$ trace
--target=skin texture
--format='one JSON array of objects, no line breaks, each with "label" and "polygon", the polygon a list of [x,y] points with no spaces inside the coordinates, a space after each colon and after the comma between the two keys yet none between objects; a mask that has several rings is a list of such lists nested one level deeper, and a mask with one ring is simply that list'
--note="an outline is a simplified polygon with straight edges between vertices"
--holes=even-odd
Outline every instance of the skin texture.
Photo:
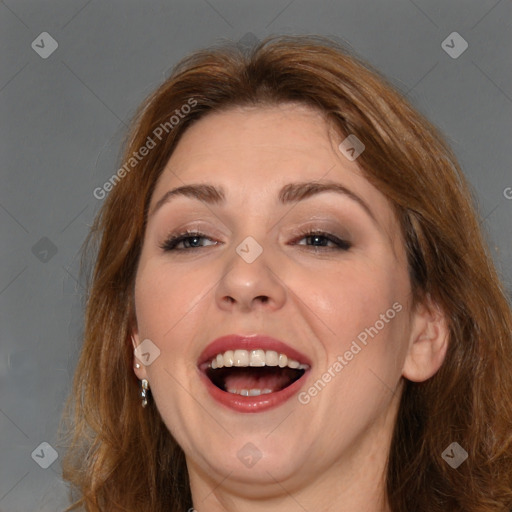
[{"label": "skin texture", "polygon": [[[404,246],[396,218],[386,198],[363,177],[356,163],[345,158],[337,148],[344,137],[334,133],[319,113],[304,106],[288,104],[277,107],[238,108],[208,115],[186,131],[159,180],[151,199],[147,228],[136,278],[135,295],[137,325],[133,333],[134,346],[149,338],[162,352],[152,364],[134,370],[139,379],[148,378],[152,396],[166,425],[186,454],[195,510],[208,512],[244,510],[388,511],[385,493],[385,467],[404,377],[417,382],[428,379],[441,367],[448,341],[446,321],[434,304],[413,308]],[[313,367],[301,391],[309,389],[350,347],[359,334],[377,322],[396,302],[403,308],[379,330],[340,372],[305,405],[294,397],[275,409],[253,414],[237,413],[214,402],[199,378],[197,360],[203,349],[214,339],[225,334],[266,334],[282,340],[310,357]],[[353,198],[326,191],[293,204],[280,205],[276,197],[282,186],[296,181],[328,181],[342,184],[368,204],[374,219]],[[194,183],[209,183],[225,189],[226,204],[208,204],[189,197],[175,197],[154,212],[156,202],[171,188]],[[201,231],[207,238],[199,239],[199,249],[165,252],[159,247],[169,235],[186,229]],[[262,246],[263,253],[250,265],[237,254],[236,247],[249,235]],[[334,243],[300,234],[303,228],[323,230],[351,243],[349,250],[337,249]],[[245,467],[236,454],[249,441],[261,452],[261,458],[253,467]]]}]

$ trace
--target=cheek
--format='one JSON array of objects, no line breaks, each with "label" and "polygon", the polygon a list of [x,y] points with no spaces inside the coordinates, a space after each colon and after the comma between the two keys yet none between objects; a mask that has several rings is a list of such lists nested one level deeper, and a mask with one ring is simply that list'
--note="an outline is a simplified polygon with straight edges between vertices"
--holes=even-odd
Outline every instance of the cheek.
[{"label": "cheek", "polygon": [[337,396],[332,399],[339,402],[340,407],[348,401],[356,408],[371,397],[369,404],[377,410],[389,399],[389,391],[394,389],[399,380],[408,343],[409,282],[407,272],[392,261],[378,266],[367,264],[354,265],[322,279],[322,286],[312,299],[316,314],[321,321],[317,321],[325,354],[317,379],[326,371],[338,376],[332,390]]},{"label": "cheek", "polygon": [[186,341],[198,338],[201,325],[198,318],[203,316],[201,310],[208,298],[207,293],[213,283],[204,282],[207,277],[206,272],[180,272],[154,260],[145,262],[141,261],[135,282],[135,302],[139,335],[141,341],[147,338],[157,345],[160,351],[159,357],[146,368],[151,390],[151,397],[155,402],[169,431],[178,439],[183,439],[184,424],[190,404],[189,383],[193,381],[196,369],[191,363],[193,347]]},{"label": "cheek", "polygon": [[[332,271],[325,271],[312,274],[297,275],[293,290],[318,316],[319,320],[324,321],[331,334],[339,339],[346,339],[356,336],[360,332],[378,322],[381,315],[386,313],[394,303],[402,301],[406,293],[406,281],[400,269],[384,265],[380,266],[371,265],[358,262]],[[395,310],[391,310],[389,316],[394,317]]]},{"label": "cheek", "polygon": [[141,335],[162,339],[162,336],[169,337],[170,331],[179,321],[189,315],[193,315],[195,306],[201,302],[210,287],[201,272],[183,271],[168,268],[165,264],[158,264],[154,261],[139,267],[135,287],[135,301],[138,325]]},{"label": "cheek", "polygon": [[396,387],[400,382],[404,358],[408,344],[407,281],[403,281],[399,271],[392,272],[367,268],[338,274],[339,280],[330,284],[322,300],[323,310],[318,309],[318,314],[329,327],[329,334],[321,338],[326,355],[312,383],[327,380],[333,383],[328,392],[331,399],[325,402],[341,410],[351,410],[353,414],[352,420],[361,422],[361,429],[368,419],[374,420],[393,398]]}]

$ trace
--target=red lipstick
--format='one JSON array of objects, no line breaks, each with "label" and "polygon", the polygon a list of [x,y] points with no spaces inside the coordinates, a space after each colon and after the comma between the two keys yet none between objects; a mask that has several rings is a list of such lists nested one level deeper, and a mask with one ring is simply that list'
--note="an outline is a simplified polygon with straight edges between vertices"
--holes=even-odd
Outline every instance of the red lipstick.
[{"label": "red lipstick", "polygon": [[[197,364],[201,380],[205,385],[210,395],[215,401],[228,408],[237,412],[250,413],[262,412],[282,405],[300,390],[304,384],[311,367],[311,360],[305,355],[290,346],[284,342],[268,336],[258,335],[241,336],[232,334],[218,338],[209,344],[200,355]],[[226,391],[214,383],[208,373],[211,369],[209,363],[217,354],[232,350],[245,350],[250,351],[259,349],[266,351],[273,351],[287,356],[289,360],[294,360],[303,365],[307,365],[307,369],[293,370],[287,367],[283,368],[274,366],[264,367],[269,371],[278,373],[285,372],[298,372],[295,380],[284,388],[254,396],[246,396],[233,392]],[[249,373],[252,371],[257,372],[260,368],[238,366],[232,368],[236,371],[245,371],[244,368],[250,368]],[[231,373],[232,367],[213,371]]]},{"label": "red lipstick", "polygon": [[311,365],[310,359],[305,355],[294,349],[284,342],[268,336],[260,335],[248,335],[244,336],[231,334],[216,339],[207,346],[198,358],[198,367],[209,361],[219,353],[222,353],[228,350],[234,350],[238,349],[249,350],[263,349],[264,350],[272,350],[286,355],[291,359],[299,361],[299,363]]}]

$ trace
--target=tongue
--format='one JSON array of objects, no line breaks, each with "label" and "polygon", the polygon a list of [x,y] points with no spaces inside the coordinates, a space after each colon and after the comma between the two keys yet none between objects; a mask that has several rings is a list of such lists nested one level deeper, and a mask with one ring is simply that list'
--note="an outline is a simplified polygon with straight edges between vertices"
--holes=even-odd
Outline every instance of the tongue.
[{"label": "tongue", "polygon": [[273,392],[278,391],[289,385],[291,381],[290,377],[284,371],[278,372],[274,371],[262,372],[257,372],[246,371],[244,372],[230,372],[224,379],[225,389],[239,390],[264,389],[269,389]]}]

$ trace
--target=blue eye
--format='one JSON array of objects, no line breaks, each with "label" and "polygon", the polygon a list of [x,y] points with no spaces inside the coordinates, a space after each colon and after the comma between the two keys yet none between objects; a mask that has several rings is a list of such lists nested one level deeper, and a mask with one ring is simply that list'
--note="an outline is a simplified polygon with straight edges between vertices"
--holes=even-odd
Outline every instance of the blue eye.
[{"label": "blue eye", "polygon": [[[175,235],[170,237],[162,244],[159,246],[166,252],[198,249],[205,246],[199,244],[200,239],[209,239],[206,235],[196,232],[187,231],[187,232]],[[178,247],[178,246],[183,243],[183,247]],[[211,245],[216,245],[216,241],[215,243]]]},{"label": "blue eye", "polygon": [[[346,251],[351,248],[351,243],[326,232],[320,231],[312,231],[300,234],[301,238],[296,239],[299,240],[311,240],[312,243],[300,244],[296,245],[304,245],[322,249],[344,250]],[[335,246],[328,247],[327,245],[329,242]]]}]

